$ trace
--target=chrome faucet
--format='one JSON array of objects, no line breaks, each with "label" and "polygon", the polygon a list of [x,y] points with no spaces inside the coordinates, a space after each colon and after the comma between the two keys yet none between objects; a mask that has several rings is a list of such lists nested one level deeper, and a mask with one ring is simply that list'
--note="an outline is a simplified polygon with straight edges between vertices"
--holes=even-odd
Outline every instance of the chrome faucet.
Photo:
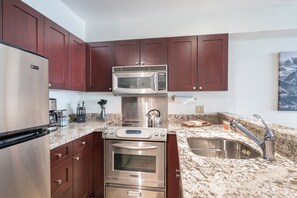
[{"label": "chrome faucet", "polygon": [[275,138],[272,132],[268,127],[265,122],[259,115],[255,114],[253,116],[259,119],[264,125],[266,129],[266,133],[265,133],[263,142],[260,141],[255,135],[240,124],[234,120],[231,120],[230,125],[235,128],[237,127],[239,129],[247,135],[260,146],[263,152],[263,158],[270,161],[274,161],[275,160],[274,153],[274,142]]}]

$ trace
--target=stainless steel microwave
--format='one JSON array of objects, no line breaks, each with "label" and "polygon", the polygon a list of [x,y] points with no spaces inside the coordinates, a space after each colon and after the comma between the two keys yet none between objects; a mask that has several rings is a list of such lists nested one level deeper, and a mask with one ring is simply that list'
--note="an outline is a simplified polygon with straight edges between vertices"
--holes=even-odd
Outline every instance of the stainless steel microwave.
[{"label": "stainless steel microwave", "polygon": [[136,95],[155,94],[159,95],[163,94],[167,94],[168,87],[167,84],[167,65],[146,65],[142,66],[116,66],[112,67],[112,83],[113,91],[114,95]]}]

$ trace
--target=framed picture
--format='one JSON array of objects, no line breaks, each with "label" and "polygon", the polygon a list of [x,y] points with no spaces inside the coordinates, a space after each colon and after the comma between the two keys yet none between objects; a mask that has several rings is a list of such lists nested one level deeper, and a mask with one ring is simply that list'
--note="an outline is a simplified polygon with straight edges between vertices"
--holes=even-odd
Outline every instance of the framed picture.
[{"label": "framed picture", "polygon": [[280,52],[279,57],[279,95],[278,110],[281,111],[297,111],[297,51],[295,52]]}]

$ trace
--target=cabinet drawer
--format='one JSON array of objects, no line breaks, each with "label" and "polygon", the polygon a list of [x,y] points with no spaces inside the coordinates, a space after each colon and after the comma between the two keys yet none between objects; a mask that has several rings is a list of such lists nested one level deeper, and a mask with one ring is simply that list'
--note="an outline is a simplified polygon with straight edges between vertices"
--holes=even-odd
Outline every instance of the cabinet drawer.
[{"label": "cabinet drawer", "polygon": [[61,197],[61,195],[66,194],[64,193],[69,194],[69,193],[70,192],[66,193],[72,186],[73,180],[73,161],[72,158],[69,159],[55,167],[56,168],[51,169],[51,189],[52,197]]},{"label": "cabinet drawer", "polygon": [[73,146],[72,142],[66,144],[56,148],[52,150],[51,151],[50,157],[51,163],[51,168],[52,168],[66,160],[70,158],[73,154]]},{"label": "cabinet drawer", "polygon": [[82,137],[78,139],[73,142],[74,151],[74,155],[75,154],[83,150],[88,147],[91,143],[91,135],[92,134],[88,135]]}]

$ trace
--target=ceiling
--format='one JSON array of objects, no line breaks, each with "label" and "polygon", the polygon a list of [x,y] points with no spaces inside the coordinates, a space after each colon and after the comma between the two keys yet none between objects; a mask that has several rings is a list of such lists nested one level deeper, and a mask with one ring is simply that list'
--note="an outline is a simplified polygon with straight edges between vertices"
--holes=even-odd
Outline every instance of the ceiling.
[{"label": "ceiling", "polygon": [[296,4],[297,0],[61,0],[64,4],[75,12],[80,18],[86,22],[90,21],[99,20],[118,20],[123,19],[145,17],[149,17],[177,15],[180,13],[185,13],[185,9],[188,12],[199,12],[203,13],[224,10],[245,9],[247,8],[258,7],[280,5]]}]

